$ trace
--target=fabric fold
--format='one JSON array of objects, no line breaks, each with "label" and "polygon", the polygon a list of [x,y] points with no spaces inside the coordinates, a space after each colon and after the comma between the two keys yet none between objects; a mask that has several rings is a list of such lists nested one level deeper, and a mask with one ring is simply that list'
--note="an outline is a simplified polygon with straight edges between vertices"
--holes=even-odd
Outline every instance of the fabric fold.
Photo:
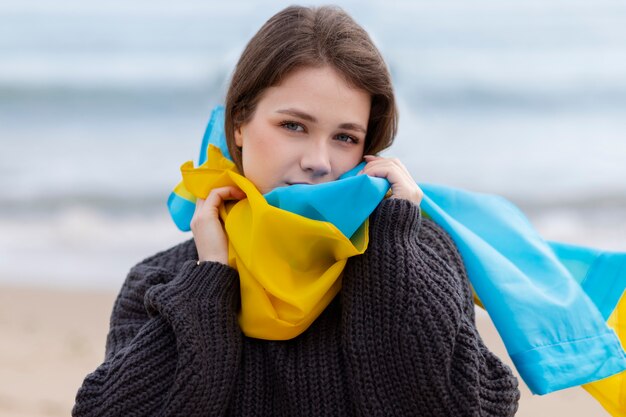
[{"label": "fabric fold", "polygon": [[246,198],[238,201],[228,201],[220,207],[220,214],[229,242],[229,265],[238,271],[240,280],[241,306],[239,320],[242,330],[247,336],[269,340],[288,340],[304,332],[333,299],[341,287],[341,274],[348,258],[363,253],[368,245],[368,213],[350,237],[345,236],[332,222],[311,219],[271,205],[249,180],[238,173],[234,164],[223,156],[219,148],[209,144],[205,163],[196,168],[190,160],[181,166],[182,184],[176,187],[197,198],[206,198],[212,189],[225,186],[237,186],[246,194]]},{"label": "fabric fold", "polygon": [[[421,205],[424,212],[451,235],[461,254],[474,290],[492,319],[518,371],[533,393],[541,394],[606,378],[626,369],[626,356],[614,331],[606,324],[600,308],[607,310],[613,305],[614,297],[596,297],[597,306],[580,284],[584,277],[595,276],[589,272],[602,270],[603,279],[594,278],[593,289],[597,294],[622,294],[626,285],[626,278],[622,273],[622,266],[626,259],[626,254],[604,254],[599,251],[570,245],[552,245],[542,239],[519,209],[504,198],[431,184],[419,184],[425,194]],[[566,265],[577,271],[580,281],[576,280]],[[606,255],[610,262],[596,263]]]}]

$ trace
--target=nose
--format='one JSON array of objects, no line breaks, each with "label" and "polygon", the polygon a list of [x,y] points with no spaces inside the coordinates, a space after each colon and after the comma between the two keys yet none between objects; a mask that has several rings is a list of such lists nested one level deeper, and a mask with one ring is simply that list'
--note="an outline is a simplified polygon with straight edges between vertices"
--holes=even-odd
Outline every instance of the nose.
[{"label": "nose", "polygon": [[328,146],[323,140],[311,140],[310,145],[304,149],[300,164],[303,171],[304,171],[314,179],[325,177],[331,173],[331,167],[330,156]]}]

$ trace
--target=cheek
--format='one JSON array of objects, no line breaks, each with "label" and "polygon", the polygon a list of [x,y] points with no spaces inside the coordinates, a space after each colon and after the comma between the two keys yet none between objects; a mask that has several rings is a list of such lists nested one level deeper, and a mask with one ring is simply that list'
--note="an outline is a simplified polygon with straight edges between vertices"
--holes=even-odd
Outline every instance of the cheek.
[{"label": "cheek", "polygon": [[262,193],[269,192],[276,182],[281,180],[283,174],[286,170],[288,147],[269,129],[258,129],[250,130],[243,148],[243,168],[245,176],[255,184]]},{"label": "cheek", "polygon": [[341,173],[344,173],[349,170],[353,168],[360,163],[363,159],[363,149],[355,149],[354,151],[347,154],[341,155],[339,162]]},{"label": "cheek", "polygon": [[256,143],[256,147],[259,153],[263,153],[265,155],[270,155],[274,152],[279,149],[276,140],[271,137],[273,136],[269,135],[264,135],[258,139]]},{"label": "cheek", "polygon": [[259,148],[265,150],[270,150],[275,145],[276,139],[276,132],[273,126],[268,122],[263,122],[259,121],[259,122],[255,124],[253,131],[253,137],[255,148]]},{"label": "cheek", "polygon": [[253,161],[257,161],[265,157],[268,152],[268,147],[271,146],[268,142],[269,133],[266,129],[260,128],[258,124],[252,124],[245,133],[245,137],[243,151],[244,158]]},{"label": "cheek", "polygon": [[289,162],[293,155],[298,153],[298,142],[291,138],[286,136],[272,126],[264,126],[261,128],[257,128],[254,135],[249,142],[249,151],[253,154],[251,159],[255,160],[267,167],[283,165]]},{"label": "cheek", "polygon": [[255,171],[264,170],[272,170],[272,166],[279,164],[280,155],[283,149],[279,144],[267,137],[258,136],[260,137],[255,138],[254,142],[249,144],[248,148],[243,152],[247,153],[247,159],[255,165]]}]

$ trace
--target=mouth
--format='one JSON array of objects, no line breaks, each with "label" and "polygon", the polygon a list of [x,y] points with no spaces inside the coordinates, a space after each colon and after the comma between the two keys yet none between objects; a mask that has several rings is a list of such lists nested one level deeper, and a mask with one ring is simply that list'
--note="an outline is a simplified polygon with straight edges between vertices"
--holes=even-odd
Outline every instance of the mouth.
[{"label": "mouth", "polygon": [[312,185],[311,183],[305,182],[286,182],[286,184],[290,186],[293,185],[303,184],[308,185]]}]

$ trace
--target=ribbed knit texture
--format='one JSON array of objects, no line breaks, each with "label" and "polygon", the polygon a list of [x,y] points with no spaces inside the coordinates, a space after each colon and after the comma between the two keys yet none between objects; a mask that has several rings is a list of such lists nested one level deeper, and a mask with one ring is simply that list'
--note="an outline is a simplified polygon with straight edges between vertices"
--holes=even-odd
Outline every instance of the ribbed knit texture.
[{"label": "ribbed knit texture", "polygon": [[370,217],[370,243],[365,255],[350,258],[344,271],[342,290],[309,329],[292,341],[268,341],[244,337],[238,325],[239,291],[237,271],[219,263],[194,264],[198,256],[192,239],[151,257],[132,268],[115,303],[111,318],[104,363],[86,378],[77,394],[72,416],[417,416],[514,416],[519,400],[518,383],[511,370],[486,348],[475,327],[473,299],[460,255],[448,235],[430,220],[421,218],[419,208],[407,200],[385,199]]}]

